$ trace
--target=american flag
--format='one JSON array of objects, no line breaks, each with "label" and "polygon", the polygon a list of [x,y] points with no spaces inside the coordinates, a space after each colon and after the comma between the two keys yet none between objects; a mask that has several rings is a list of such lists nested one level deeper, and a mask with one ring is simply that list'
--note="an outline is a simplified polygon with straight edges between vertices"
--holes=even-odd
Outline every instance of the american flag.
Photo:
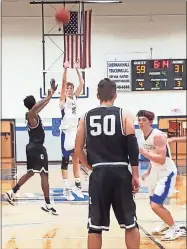
[{"label": "american flag", "polygon": [[[84,69],[85,68],[90,68],[91,66],[91,23],[92,11],[90,10],[88,11],[84,11],[84,16],[82,12],[82,16],[84,17],[84,21],[83,24],[85,25],[80,25],[80,13],[78,12],[70,12],[70,20],[64,27],[64,62],[69,61],[72,69],[74,66],[78,58],[80,62],[80,68]],[[78,27],[81,26],[81,28]]]}]

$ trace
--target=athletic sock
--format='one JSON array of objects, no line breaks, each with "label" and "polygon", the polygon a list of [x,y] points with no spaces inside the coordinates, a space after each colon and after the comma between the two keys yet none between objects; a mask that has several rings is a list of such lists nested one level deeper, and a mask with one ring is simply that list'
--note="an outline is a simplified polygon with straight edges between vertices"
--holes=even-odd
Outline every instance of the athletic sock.
[{"label": "athletic sock", "polygon": [[64,188],[67,189],[65,188],[69,188],[68,179],[63,179]]},{"label": "athletic sock", "polygon": [[175,223],[171,226],[169,226],[169,230],[170,228],[171,230],[176,228],[177,226],[177,224]]},{"label": "athletic sock", "polygon": [[80,178],[75,178],[75,185],[76,187],[81,189],[82,187],[81,188],[81,183]]},{"label": "athletic sock", "polygon": [[15,193],[19,190],[20,186],[19,184],[16,184],[12,189],[13,192]]},{"label": "athletic sock", "polygon": [[46,204],[50,204],[50,199],[49,198],[45,198],[45,200]]}]

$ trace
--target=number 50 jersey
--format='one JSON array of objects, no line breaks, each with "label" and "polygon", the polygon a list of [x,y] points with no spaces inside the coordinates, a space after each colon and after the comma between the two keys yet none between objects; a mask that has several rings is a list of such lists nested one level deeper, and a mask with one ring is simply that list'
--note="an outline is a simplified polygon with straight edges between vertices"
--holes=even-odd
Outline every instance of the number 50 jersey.
[{"label": "number 50 jersey", "polygon": [[85,116],[86,134],[86,142],[87,156],[88,162],[92,167],[101,166],[124,165],[128,165],[129,163],[128,159],[127,140],[125,135],[123,131],[122,118],[122,109],[114,106],[109,106],[101,106],[93,109],[87,112]]}]

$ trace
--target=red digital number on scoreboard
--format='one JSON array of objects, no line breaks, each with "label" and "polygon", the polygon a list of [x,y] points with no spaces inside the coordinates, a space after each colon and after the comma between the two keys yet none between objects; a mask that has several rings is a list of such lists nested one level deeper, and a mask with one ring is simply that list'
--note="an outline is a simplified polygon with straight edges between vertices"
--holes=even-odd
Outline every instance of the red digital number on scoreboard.
[{"label": "red digital number on scoreboard", "polygon": [[153,67],[154,69],[165,68],[169,68],[169,60],[154,60],[153,63]]}]

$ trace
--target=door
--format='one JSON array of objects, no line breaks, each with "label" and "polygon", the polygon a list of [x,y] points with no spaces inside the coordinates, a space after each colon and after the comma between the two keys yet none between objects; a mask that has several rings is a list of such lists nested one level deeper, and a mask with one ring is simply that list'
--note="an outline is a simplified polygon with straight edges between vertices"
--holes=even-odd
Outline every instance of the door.
[{"label": "door", "polygon": [[14,178],[16,171],[16,161],[15,154],[16,156],[15,149],[15,120],[1,120],[1,169],[2,175],[1,179],[2,187],[2,192],[4,192],[8,190],[14,186],[15,184],[15,176]]}]

